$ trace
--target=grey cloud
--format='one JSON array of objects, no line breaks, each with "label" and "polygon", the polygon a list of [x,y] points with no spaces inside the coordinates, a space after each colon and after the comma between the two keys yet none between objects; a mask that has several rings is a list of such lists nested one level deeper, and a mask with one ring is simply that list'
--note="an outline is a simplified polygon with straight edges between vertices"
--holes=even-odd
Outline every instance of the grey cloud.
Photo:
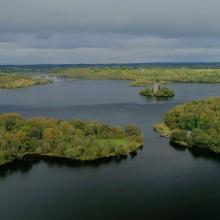
[{"label": "grey cloud", "polygon": [[187,38],[173,38],[165,38],[157,37],[150,35],[146,35],[136,36],[132,35],[108,34],[93,34],[89,33],[71,34],[64,34],[56,34],[45,36],[41,36],[34,34],[0,34],[0,45],[5,47],[14,45],[13,46],[18,49],[18,48],[55,49],[66,49],[89,48],[99,48],[118,49],[122,49],[127,50],[144,48],[147,49],[153,49],[158,48],[162,49],[193,48],[220,48],[220,38],[207,38],[201,37],[193,38],[195,37]]},{"label": "grey cloud", "polygon": [[220,12],[219,14],[220,2],[217,0],[153,0],[74,0],[18,0],[1,0],[0,7],[0,28],[1,32],[27,32],[31,33],[46,32],[56,32],[77,33],[85,31],[104,33],[128,33],[151,34],[161,36],[211,36],[215,37],[220,35],[220,29],[218,24],[220,19]]},{"label": "grey cloud", "polygon": [[174,61],[219,61],[220,57],[220,30],[219,26],[220,16],[219,10],[220,6],[219,0],[121,0],[27,0],[0,0],[0,64],[51,63],[104,63]]},{"label": "grey cloud", "polygon": [[[202,39],[166,38],[156,38],[151,36],[122,39],[110,39],[110,37],[104,36],[105,40],[112,42],[106,45],[104,40],[103,42],[101,36],[98,43],[95,39],[91,47],[86,47],[74,45],[71,47],[67,47],[58,41],[55,43],[50,39],[45,42],[36,42],[31,37],[29,41],[10,42],[4,42],[0,43],[0,62],[3,64],[9,64],[12,60],[14,64],[52,63],[121,63],[134,62],[181,61],[218,61],[220,58],[220,39],[208,39],[200,38]],[[63,38],[55,37],[53,39],[61,39]],[[53,43],[49,43],[50,40]]]},{"label": "grey cloud", "polygon": [[52,64],[57,63],[68,63],[72,64],[77,63],[116,63],[139,62],[157,62],[158,60],[163,62],[170,61],[186,61],[190,62],[195,61],[218,61],[220,57],[220,49],[205,49],[201,48],[189,49],[165,49],[167,50],[159,49],[151,49],[147,50],[143,49],[125,50],[121,49],[113,50],[115,49],[92,48],[82,48],[66,50],[64,49],[29,49],[18,49],[15,51],[9,50],[5,50],[4,53],[0,53],[0,59],[2,64],[6,64],[10,63],[9,60],[13,60],[13,64],[17,64],[50,63]]}]

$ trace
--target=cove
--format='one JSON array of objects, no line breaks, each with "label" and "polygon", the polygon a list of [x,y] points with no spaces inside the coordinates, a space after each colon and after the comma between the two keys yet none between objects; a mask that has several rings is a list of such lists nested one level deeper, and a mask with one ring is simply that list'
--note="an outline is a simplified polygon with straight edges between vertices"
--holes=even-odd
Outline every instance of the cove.
[{"label": "cove", "polygon": [[176,84],[170,85],[176,96],[167,100],[143,97],[138,94],[140,88],[128,87],[129,81],[83,80],[72,82],[59,80],[51,84],[22,89],[0,91],[0,112],[19,112],[23,117],[42,116],[65,119],[74,118],[86,120],[96,120],[113,125],[122,125],[133,124],[139,127],[144,135],[144,148],[137,152],[136,156],[117,161],[109,161],[104,163],[79,165],[75,164],[61,163],[56,161],[38,160],[12,167],[8,167],[0,171],[0,219],[106,219],[219,219],[218,211],[220,200],[220,191],[219,187],[220,177],[220,162],[218,158],[211,155],[172,147],[167,139],[161,137],[152,129],[152,125],[161,120],[167,111],[178,104],[191,100],[220,95],[220,84]]}]

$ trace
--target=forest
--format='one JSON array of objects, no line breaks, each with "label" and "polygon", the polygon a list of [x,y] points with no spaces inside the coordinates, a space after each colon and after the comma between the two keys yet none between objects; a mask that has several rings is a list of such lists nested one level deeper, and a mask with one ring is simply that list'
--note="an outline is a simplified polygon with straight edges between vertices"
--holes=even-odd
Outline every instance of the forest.
[{"label": "forest", "polygon": [[212,151],[216,153],[220,153],[220,97],[212,97],[207,99],[189,102],[175,107],[172,109],[165,115],[163,123],[159,124],[156,124],[154,128],[165,136],[169,136],[172,143],[177,144],[184,145],[189,147],[207,149]]},{"label": "forest", "polygon": [[17,159],[21,159],[25,154],[35,154],[68,158],[76,160],[93,160],[101,158],[126,155],[139,149],[143,144],[143,139],[140,129],[132,125],[129,125],[123,128],[119,127],[109,127],[108,125],[93,121],[67,120],[69,121],[38,117],[26,119],[16,113],[0,114],[0,165]]}]

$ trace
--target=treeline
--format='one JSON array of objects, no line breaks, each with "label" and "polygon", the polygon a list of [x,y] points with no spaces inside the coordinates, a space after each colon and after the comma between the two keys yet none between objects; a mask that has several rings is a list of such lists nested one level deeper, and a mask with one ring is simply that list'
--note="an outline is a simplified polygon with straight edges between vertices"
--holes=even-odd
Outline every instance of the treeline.
[{"label": "treeline", "polygon": [[0,76],[0,88],[2,89],[6,89],[21,88],[30,87],[36,85],[46,84],[50,82],[48,79],[44,78],[19,74],[7,74],[1,73]]},{"label": "treeline", "polygon": [[214,152],[220,153],[220,97],[213,97],[205,100],[193,101],[176,107],[169,111],[165,116],[163,124],[156,125],[155,128],[161,132],[166,131],[165,133],[169,134],[171,142],[186,145],[191,147],[208,149]]},{"label": "treeline", "polygon": [[35,118],[25,119],[16,113],[0,114],[0,164],[1,164],[21,158],[26,154],[37,153],[35,154],[63,157],[80,160],[92,160],[105,157],[124,155],[136,150],[143,145],[143,138],[140,130],[136,127],[131,125],[124,128],[116,127],[109,127],[108,125],[93,121],[69,120],[68,121],[42,118],[41,117]]},{"label": "treeline", "polygon": [[[121,80],[131,80],[130,86],[140,86],[147,85],[150,83],[158,82],[191,83],[220,83],[220,68],[209,68],[205,69],[189,68],[166,68],[152,67],[146,68],[112,67],[93,67],[81,68],[63,67],[58,68],[48,68],[46,72],[47,72],[51,75],[63,78],[72,79],[98,79]],[[48,79],[25,75],[26,71],[30,71],[33,69],[18,69],[22,73],[16,74],[11,72],[5,74],[0,72],[0,88],[16,88],[27,87],[35,85],[44,84],[48,83],[50,81]]]},{"label": "treeline", "polygon": [[220,68],[194,69],[196,68],[161,68],[157,67],[149,68],[140,68],[118,67],[91,67],[89,68],[60,68],[49,70],[50,74],[55,75],[59,77],[75,79],[102,79],[125,80],[132,80],[131,85],[134,86],[142,86],[154,82],[167,82],[198,83],[220,83]]}]

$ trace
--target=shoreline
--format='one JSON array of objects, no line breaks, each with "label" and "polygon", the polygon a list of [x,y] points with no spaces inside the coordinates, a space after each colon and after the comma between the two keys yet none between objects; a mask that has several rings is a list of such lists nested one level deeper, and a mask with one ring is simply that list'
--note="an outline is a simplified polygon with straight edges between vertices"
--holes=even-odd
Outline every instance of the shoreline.
[{"label": "shoreline", "polygon": [[112,160],[119,160],[125,159],[130,155],[131,157],[135,157],[137,155],[137,151],[141,150],[143,149],[143,145],[140,145],[136,150],[128,152],[127,154],[113,155],[111,155],[94,159],[95,160],[87,160],[73,159],[68,157],[55,155],[40,154],[34,153],[28,153],[23,155],[22,158],[17,158],[11,161],[9,161],[0,164],[0,169],[3,169],[21,162],[32,162],[44,160],[47,161],[51,161],[55,163],[59,163],[77,165],[86,165],[99,164],[109,162]]},{"label": "shoreline", "polygon": [[201,151],[205,153],[210,153],[216,155],[220,154],[220,152],[216,151],[213,150],[209,148],[205,148],[197,146],[193,146],[188,144],[187,143],[182,141],[183,142],[177,141],[172,141],[170,138],[170,133],[173,131],[169,130],[169,133],[165,132],[161,129],[157,128],[157,126],[164,125],[163,123],[160,123],[153,126],[154,131],[158,133],[160,137],[167,138],[169,141],[170,145],[176,148],[181,149],[187,149],[191,151]]}]

